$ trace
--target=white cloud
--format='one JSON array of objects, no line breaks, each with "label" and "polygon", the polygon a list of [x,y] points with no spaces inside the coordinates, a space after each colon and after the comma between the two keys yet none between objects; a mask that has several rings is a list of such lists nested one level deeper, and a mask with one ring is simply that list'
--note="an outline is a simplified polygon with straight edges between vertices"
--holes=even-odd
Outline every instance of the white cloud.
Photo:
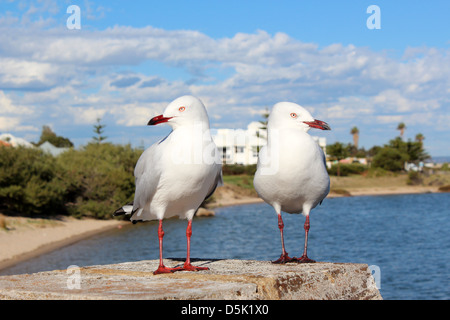
[{"label": "white cloud", "polygon": [[15,131],[19,132],[26,131],[39,131],[37,130],[39,129],[34,126],[24,126],[19,124],[22,122],[22,119],[18,117],[8,117],[0,116],[0,132],[4,132]]},{"label": "white cloud", "polygon": [[13,105],[12,101],[4,92],[0,90],[0,107],[1,105],[0,113],[3,114],[10,114],[23,113],[27,111],[26,109],[18,107],[14,105]]},{"label": "white cloud", "polygon": [[56,78],[60,71],[58,67],[47,63],[43,63],[10,58],[5,58],[0,60],[0,87],[5,88],[11,88],[15,89],[19,88],[34,89],[44,89],[57,84]]},{"label": "white cloud", "polygon": [[28,107],[20,105],[14,104],[12,100],[4,91],[0,90],[0,132],[13,131],[35,131],[38,129],[32,125],[22,125],[26,120],[33,117],[34,111],[32,107]]},{"label": "white cloud", "polygon": [[6,117],[0,116],[0,130],[4,132],[10,131],[18,126],[20,122],[20,119],[16,117]]},{"label": "white cloud", "polygon": [[[0,88],[11,89],[23,94],[9,95],[7,101],[0,93],[0,101],[8,111],[15,106],[41,117],[39,125],[46,124],[50,116],[69,126],[70,122],[77,124],[94,123],[98,117],[112,119],[116,125],[130,127],[145,124],[151,116],[161,112],[172,99],[185,94],[197,94],[205,103],[214,121],[243,123],[255,118],[259,112],[279,101],[294,101],[312,110],[325,121],[331,121],[343,126],[348,126],[356,122],[372,126],[404,121],[414,125],[432,124],[440,115],[448,113],[450,102],[450,51],[431,48],[408,48],[401,59],[390,58],[386,52],[374,52],[367,48],[360,48],[353,45],[332,44],[322,48],[313,43],[304,43],[284,33],[270,34],[262,30],[252,34],[239,33],[230,38],[215,39],[197,31],[160,29],[149,26],[141,28],[117,26],[103,30],[83,30],[75,34],[63,29],[10,27],[14,17],[0,17],[9,22],[0,27]],[[167,74],[153,67],[139,68],[141,64],[154,61],[170,66],[172,70],[181,70],[192,79]],[[18,126],[32,126],[31,121],[15,113],[7,115],[0,111],[0,116],[18,119]]]},{"label": "white cloud", "polygon": [[87,108],[77,107],[69,107],[69,111],[75,123],[83,125],[87,124],[91,124],[96,123],[97,119],[101,119],[105,114],[106,113],[106,109],[100,109],[92,107]]},{"label": "white cloud", "polygon": [[113,107],[109,112],[116,117],[118,125],[131,126],[145,126],[151,118],[159,114],[161,114],[166,106],[166,103],[152,103],[147,105],[135,104],[129,104],[117,106]]}]

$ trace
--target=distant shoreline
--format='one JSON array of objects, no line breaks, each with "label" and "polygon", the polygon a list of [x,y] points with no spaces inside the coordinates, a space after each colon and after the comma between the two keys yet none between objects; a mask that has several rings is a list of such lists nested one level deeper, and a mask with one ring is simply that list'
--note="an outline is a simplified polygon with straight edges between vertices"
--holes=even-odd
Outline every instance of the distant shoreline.
[{"label": "distant shoreline", "polygon": [[[380,188],[370,188],[370,190],[365,190],[364,188],[358,189],[350,189],[352,188],[347,189],[349,196],[373,196],[390,195],[413,194],[439,193],[445,193],[440,191],[438,187],[426,186],[428,187],[422,186],[406,186],[404,187]],[[332,192],[329,196],[329,198],[342,196]]]},{"label": "distant shoreline", "polygon": [[[90,219],[80,220],[69,218],[56,227],[37,228],[29,228],[25,230],[11,231],[4,231],[0,232],[0,271],[1,271],[25,261],[75,243],[77,242],[108,231],[120,228],[128,222],[113,220],[94,220]],[[32,221],[34,219],[27,219]]]},{"label": "distant shoreline", "polygon": [[[8,232],[4,231],[0,232],[0,271],[25,261],[50,252],[96,235],[131,224],[127,221],[107,220],[78,220],[68,218],[62,225],[40,229],[33,229]],[[331,192],[327,198],[332,198],[350,196],[368,196],[391,195],[410,194],[441,193],[437,187],[411,186],[403,187],[381,188],[361,188],[355,189],[349,188],[349,194],[344,195]],[[227,197],[217,200],[207,207],[211,210],[233,206],[261,203],[263,203],[262,199],[256,197],[246,196],[240,197],[235,195],[234,197]],[[16,251],[12,254],[10,246],[14,245]],[[8,254],[6,248],[10,248]]]},{"label": "distant shoreline", "polygon": [[[403,186],[405,187],[377,188],[351,188],[345,189],[343,193],[338,190],[335,193],[332,189],[327,198],[362,196],[396,195],[407,194],[445,193],[439,190],[439,187],[433,186]],[[258,197],[248,197],[238,197],[234,198],[226,197],[217,200],[207,206],[207,208],[213,210],[213,209],[247,204],[264,203],[262,199]]]}]

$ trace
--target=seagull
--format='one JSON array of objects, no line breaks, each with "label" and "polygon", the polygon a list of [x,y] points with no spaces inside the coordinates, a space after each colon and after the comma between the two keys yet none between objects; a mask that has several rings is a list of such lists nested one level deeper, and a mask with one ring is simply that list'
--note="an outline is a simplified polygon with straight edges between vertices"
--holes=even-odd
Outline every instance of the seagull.
[{"label": "seagull", "polygon": [[[155,125],[166,123],[172,127],[172,131],[164,138],[151,146],[143,152],[136,165],[134,173],[136,187],[134,201],[115,211],[115,215],[130,214],[132,223],[140,221],[159,220],[158,234],[159,242],[159,267],[153,274],[168,273],[183,270],[189,271],[208,270],[208,268],[193,266],[190,260],[190,241],[192,233],[192,219],[195,213],[204,200],[211,196],[217,187],[223,184],[221,161],[215,144],[210,133],[209,120],[205,106],[198,98],[191,96],[183,96],[176,99],[168,105],[163,114],[152,118],[147,125]],[[187,242],[187,257],[183,267],[169,268],[163,264],[163,219],[175,216],[189,221],[186,230]]]},{"label": "seagull", "polygon": [[[323,130],[332,130],[326,122],[314,119],[308,111],[299,105],[291,102],[281,102],[275,104],[269,116],[267,125],[268,139],[267,145],[260,150],[257,167],[254,179],[254,186],[258,194],[264,201],[272,206],[277,214],[282,246],[282,255],[274,263],[296,262],[301,263],[310,263],[315,261],[308,258],[307,253],[308,232],[310,228],[309,215],[312,209],[322,202],[329,192],[330,188],[330,180],[326,168],[325,156],[322,150],[308,133],[310,128],[315,128]],[[304,225],[305,239],[303,255],[299,258],[290,258],[285,249],[283,232],[284,224],[281,216],[281,212],[302,214],[307,217]]]}]

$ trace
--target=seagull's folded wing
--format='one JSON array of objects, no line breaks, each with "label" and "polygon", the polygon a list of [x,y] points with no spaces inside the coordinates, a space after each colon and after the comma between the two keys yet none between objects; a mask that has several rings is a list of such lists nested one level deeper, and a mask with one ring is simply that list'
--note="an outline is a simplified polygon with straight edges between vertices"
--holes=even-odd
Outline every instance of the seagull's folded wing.
[{"label": "seagull's folded wing", "polygon": [[221,166],[219,166],[215,181],[214,182],[208,192],[207,197],[206,195],[205,200],[209,198],[215,192],[216,188],[223,185],[222,171]]},{"label": "seagull's folded wing", "polygon": [[137,163],[135,169],[135,185],[136,183],[135,195],[133,203],[133,213],[144,207],[153,197],[156,191],[161,175],[161,161],[162,147],[160,143],[156,143],[142,153]]}]

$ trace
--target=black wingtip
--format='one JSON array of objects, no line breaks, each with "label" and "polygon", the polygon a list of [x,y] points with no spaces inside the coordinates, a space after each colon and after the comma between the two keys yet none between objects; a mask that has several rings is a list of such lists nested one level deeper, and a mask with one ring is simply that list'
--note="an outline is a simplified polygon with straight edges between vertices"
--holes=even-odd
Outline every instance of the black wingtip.
[{"label": "black wingtip", "polygon": [[[127,214],[127,211],[124,210],[124,206],[120,208],[116,210],[113,214],[113,216],[121,216]],[[127,203],[125,206],[133,206],[133,202],[129,202],[131,203]]]},{"label": "black wingtip", "polygon": [[120,208],[116,210],[113,214],[113,216],[121,216],[126,214],[126,212],[127,211],[123,210],[123,208]]}]

